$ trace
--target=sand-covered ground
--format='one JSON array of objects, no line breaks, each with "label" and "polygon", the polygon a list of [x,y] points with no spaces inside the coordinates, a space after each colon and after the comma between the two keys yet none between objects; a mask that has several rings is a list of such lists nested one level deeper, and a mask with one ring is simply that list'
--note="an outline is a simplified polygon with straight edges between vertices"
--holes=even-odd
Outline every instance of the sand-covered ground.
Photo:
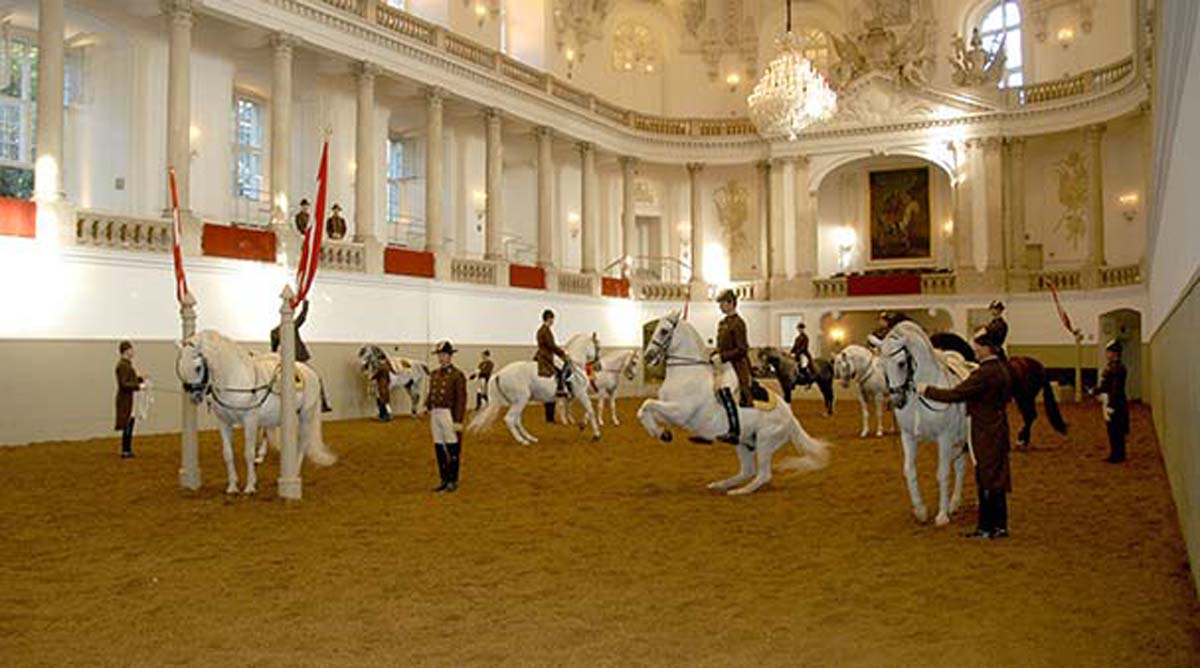
[{"label": "sand-covered ground", "polygon": [[[826,470],[780,478],[755,496],[728,499],[703,487],[737,468],[730,446],[653,442],[633,419],[636,402],[625,401],[622,424],[593,444],[571,428],[544,425],[539,411],[526,411],[526,423],[543,441],[533,448],[514,445],[500,427],[465,444],[462,489],[453,495],[430,494],[436,478],[426,422],[402,418],[388,425],[363,420],[326,425],[326,439],[342,458],[328,469],[305,466],[304,501],[287,505],[275,498],[275,462],[265,465],[257,498],[226,498],[217,435],[202,435],[203,490],[195,495],[177,490],[178,437],[139,437],[136,460],[119,461],[115,439],[0,449],[0,666],[293,666],[441,664],[895,666],[1192,666],[1200,664],[1200,619],[1167,482],[1146,411],[1135,411],[1129,464],[1108,466],[1097,408],[1064,407],[1072,434],[1059,438],[1040,420],[1035,451],[1015,455],[1010,540],[983,542],[959,537],[974,524],[973,483],[967,482],[968,505],[947,529],[917,524],[910,513],[896,437],[858,439],[858,405],[843,401],[835,418],[820,418],[816,401],[794,404],[808,430],[836,444]],[[934,449],[928,446],[921,458],[923,492],[935,502]]]}]

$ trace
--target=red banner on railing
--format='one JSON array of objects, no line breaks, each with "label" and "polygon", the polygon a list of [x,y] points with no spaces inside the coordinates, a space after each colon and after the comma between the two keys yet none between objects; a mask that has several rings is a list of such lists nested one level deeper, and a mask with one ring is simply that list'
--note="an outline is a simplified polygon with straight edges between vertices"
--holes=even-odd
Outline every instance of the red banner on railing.
[{"label": "red banner on railing", "polygon": [[315,218],[306,230],[301,256],[298,264],[296,281],[297,287],[295,296],[292,302],[293,309],[305,299],[315,277],[319,264],[319,256],[324,226],[324,212],[326,199],[328,166],[328,138],[325,138],[323,145],[318,175],[318,188],[316,199]]},{"label": "red banner on railing", "polygon": [[188,288],[182,260],[181,242],[183,231],[175,169],[172,167],[168,169],[169,187],[171,200],[173,256],[177,300],[182,304],[184,295],[188,294]]}]

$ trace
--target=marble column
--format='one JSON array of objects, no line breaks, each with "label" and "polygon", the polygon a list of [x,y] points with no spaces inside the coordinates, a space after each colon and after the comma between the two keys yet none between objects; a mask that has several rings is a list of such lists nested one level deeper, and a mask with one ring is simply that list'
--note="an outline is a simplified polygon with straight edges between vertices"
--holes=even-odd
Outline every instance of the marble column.
[{"label": "marble column", "polygon": [[162,6],[168,22],[167,147],[167,162],[175,171],[181,212],[190,213],[190,170],[191,150],[190,143],[191,121],[191,62],[193,15],[193,0],[164,0]]},{"label": "marble column", "polygon": [[376,132],[375,119],[375,79],[379,72],[379,67],[364,61],[357,64],[355,70],[357,85],[355,175],[355,240],[363,243],[367,273],[383,273],[383,245],[379,240],[377,224],[376,194],[382,185],[378,175],[379,159],[377,151],[381,136]]},{"label": "marble column", "polygon": [[64,35],[65,24],[64,0],[41,0],[38,7],[37,118],[36,128],[35,189],[37,202],[50,204],[64,199],[63,186],[63,154]]},{"label": "marble column", "polygon": [[[1025,138],[1018,137],[1010,139],[1009,146],[1010,169],[1009,224],[1009,266],[1014,274],[1023,275],[1027,272],[1025,213],[1026,201]],[[1015,285],[1023,285],[1023,281],[1017,280]]]},{"label": "marble column", "polygon": [[555,214],[553,206],[553,197],[555,186],[555,174],[553,160],[553,132],[549,127],[539,126],[534,131],[536,144],[537,216],[537,263],[541,268],[550,269],[555,268],[554,237],[554,226]]},{"label": "marble column", "polygon": [[1004,178],[1003,143],[999,137],[988,137],[983,143],[984,178],[986,185],[985,209],[986,257],[985,273],[988,286],[995,289],[1002,289],[1004,269],[1007,265],[1005,254],[1006,249],[1005,236]]},{"label": "marble column", "polygon": [[[426,139],[425,162],[425,188],[424,195],[426,232],[425,249],[429,252],[438,253],[442,251],[443,237],[443,159],[444,155],[443,110],[444,91],[436,86],[426,90]],[[465,236],[461,236],[458,240],[460,255],[465,251]]]},{"label": "marble column", "polygon": [[292,204],[289,197],[292,120],[293,74],[293,49],[297,42],[296,38],[283,33],[277,33],[270,38],[273,56],[270,174],[272,201],[272,221],[275,225],[288,228],[283,238],[296,236],[296,231],[288,225],[288,213]]},{"label": "marble column", "polygon": [[600,245],[597,204],[594,200],[599,195],[594,148],[590,142],[580,142],[579,147],[581,158],[581,272],[587,274],[596,273],[599,269],[597,257]]},{"label": "marble column", "polygon": [[687,167],[689,179],[689,204],[692,283],[701,285],[705,283],[704,268],[704,231],[699,181],[699,176],[704,167],[704,163],[688,163]]},{"label": "marble column", "polygon": [[796,276],[803,282],[809,282],[816,272],[817,262],[817,233],[815,193],[809,192],[809,161],[807,157],[801,157],[796,160],[794,190],[796,215],[795,230],[795,258]]},{"label": "marble column", "polygon": [[637,160],[630,157],[621,157],[620,162],[622,173],[622,200],[621,223],[622,254],[626,261],[625,268],[627,272],[629,263],[636,253],[635,245],[636,231],[635,227],[636,219],[635,215],[636,209],[634,193],[635,183],[635,171]]},{"label": "marble column", "polygon": [[796,181],[796,158],[784,158],[783,163],[780,197],[782,198],[782,235],[776,242],[783,246],[783,261],[785,275],[789,278],[795,277],[797,272],[796,255],[797,244],[796,237],[798,217],[797,212]]},{"label": "marble column", "polygon": [[772,216],[770,212],[771,208],[771,165],[769,161],[763,160],[756,163],[757,177],[759,236],[761,246],[759,257],[759,276],[765,280],[771,278],[771,248],[773,235],[771,229]]},{"label": "marble column", "polygon": [[975,139],[953,144],[956,159],[957,173],[953,187],[954,207],[953,240],[953,266],[960,274],[973,269],[973,242],[972,238],[973,216],[973,190],[975,176],[972,171],[973,163],[973,154],[976,149]]},{"label": "marble column", "polygon": [[502,245],[501,230],[503,211],[502,195],[503,191],[503,164],[502,119],[498,109],[490,108],[485,111],[486,133],[486,165],[485,180],[486,202],[485,225],[485,257],[490,260],[504,260],[504,251]]},{"label": "marble column", "polygon": [[1088,216],[1090,224],[1087,264],[1092,267],[1106,266],[1104,239],[1104,212],[1102,139],[1106,129],[1105,124],[1094,124],[1084,128],[1084,137],[1089,183]]},{"label": "marble column", "polygon": [[772,161],[768,175],[770,192],[769,197],[769,210],[770,246],[768,251],[769,257],[770,276],[776,283],[786,279],[786,263],[784,249],[784,204],[785,198],[783,194],[783,161],[777,159]]}]

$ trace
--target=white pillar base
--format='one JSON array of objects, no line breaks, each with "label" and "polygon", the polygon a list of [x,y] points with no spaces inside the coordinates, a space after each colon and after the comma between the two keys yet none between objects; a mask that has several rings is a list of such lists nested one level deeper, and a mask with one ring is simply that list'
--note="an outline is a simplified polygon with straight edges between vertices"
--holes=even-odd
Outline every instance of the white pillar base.
[{"label": "white pillar base", "polygon": [[373,274],[382,274],[384,271],[384,253],[385,245],[377,239],[373,237],[369,237],[362,240],[364,247],[364,256],[366,273]]}]

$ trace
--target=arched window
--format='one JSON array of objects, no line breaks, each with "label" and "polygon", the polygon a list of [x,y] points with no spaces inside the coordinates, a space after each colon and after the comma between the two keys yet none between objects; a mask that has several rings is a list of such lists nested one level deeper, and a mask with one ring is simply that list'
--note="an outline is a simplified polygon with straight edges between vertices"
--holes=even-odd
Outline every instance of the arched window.
[{"label": "arched window", "polygon": [[984,13],[978,26],[983,48],[991,55],[1003,44],[1006,58],[1004,76],[1001,80],[1001,87],[1021,86],[1024,82],[1021,19],[1020,7],[1016,0],[1000,0]]}]

